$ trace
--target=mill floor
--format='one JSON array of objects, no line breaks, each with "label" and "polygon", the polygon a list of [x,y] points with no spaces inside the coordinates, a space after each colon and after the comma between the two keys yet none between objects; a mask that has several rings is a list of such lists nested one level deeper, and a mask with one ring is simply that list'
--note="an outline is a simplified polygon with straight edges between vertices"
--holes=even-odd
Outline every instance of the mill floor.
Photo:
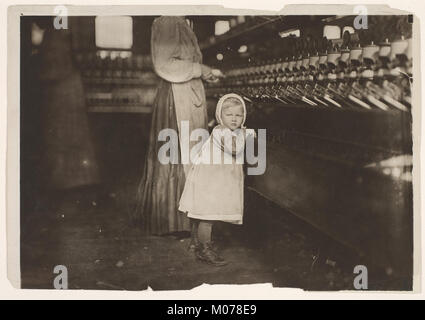
[{"label": "mill floor", "polygon": [[[172,234],[164,236],[148,236],[130,222],[129,215],[128,194],[134,192],[134,186],[123,186],[107,193],[104,197],[95,196],[96,192],[84,190],[76,190],[50,196],[43,206],[40,200],[32,210],[21,215],[21,276],[23,288],[33,288],[52,289],[54,278],[58,275],[53,272],[56,265],[66,266],[68,273],[68,289],[143,290],[149,287],[155,290],[187,290],[204,284],[243,284],[270,283],[277,287],[293,287],[308,290],[353,290],[354,277],[351,260],[353,256],[347,257],[344,247],[325,254],[322,248],[327,246],[319,233],[280,208],[275,207],[252,191],[247,190],[246,199],[244,225],[239,226],[222,223],[216,225],[213,234],[222,255],[230,263],[223,267],[214,267],[198,261],[187,249],[189,242],[187,233]],[[405,287],[405,280],[378,276],[369,281],[369,288],[384,289],[401,289]]]}]

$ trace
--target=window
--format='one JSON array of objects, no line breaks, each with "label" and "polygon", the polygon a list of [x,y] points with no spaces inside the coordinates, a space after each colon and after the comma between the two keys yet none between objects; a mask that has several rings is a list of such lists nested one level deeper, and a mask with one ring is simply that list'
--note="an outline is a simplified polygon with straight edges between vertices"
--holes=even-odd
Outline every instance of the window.
[{"label": "window", "polygon": [[300,30],[298,29],[294,29],[290,30],[279,32],[279,36],[282,38],[288,37],[291,36],[300,37]]},{"label": "window", "polygon": [[218,36],[223,34],[230,30],[230,22],[226,20],[218,20],[220,21],[216,21],[215,26],[215,35]]},{"label": "window", "polygon": [[341,37],[341,29],[339,26],[331,25],[326,25],[325,27],[324,25],[323,36],[330,40],[336,39],[340,39]]},{"label": "window", "polygon": [[95,32],[96,46],[101,48],[116,49],[131,49],[133,42],[133,21],[131,17],[123,16],[100,16],[95,18]]},{"label": "window", "polygon": [[31,37],[32,43],[34,46],[38,46],[42,43],[44,35],[45,30],[41,29],[36,23],[32,23]]}]

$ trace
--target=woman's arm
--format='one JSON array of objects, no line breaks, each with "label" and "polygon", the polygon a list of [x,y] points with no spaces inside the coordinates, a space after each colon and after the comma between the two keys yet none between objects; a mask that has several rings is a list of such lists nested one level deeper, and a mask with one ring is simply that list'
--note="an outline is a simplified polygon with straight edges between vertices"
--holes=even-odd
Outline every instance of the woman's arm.
[{"label": "woman's arm", "polygon": [[189,59],[182,59],[181,54],[181,50],[183,46],[193,45],[182,41],[181,32],[181,22],[178,17],[170,17],[164,16],[155,20],[152,26],[151,48],[153,65],[156,72],[161,78],[171,82],[185,82],[195,78],[201,77],[203,69],[200,63],[196,63]]}]

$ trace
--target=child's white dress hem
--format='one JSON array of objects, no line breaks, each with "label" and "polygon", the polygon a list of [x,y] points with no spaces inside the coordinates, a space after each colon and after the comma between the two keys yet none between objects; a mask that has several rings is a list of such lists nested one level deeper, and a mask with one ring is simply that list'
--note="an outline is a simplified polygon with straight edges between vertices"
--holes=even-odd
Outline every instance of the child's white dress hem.
[{"label": "child's white dress hem", "polygon": [[[202,220],[210,220],[227,222],[235,224],[242,224],[243,220],[242,222],[241,216],[240,214],[230,215],[226,215],[225,218],[221,215],[199,215],[188,212],[187,215],[190,219],[191,218]],[[179,208],[179,210],[184,212],[186,211],[184,211]]]}]

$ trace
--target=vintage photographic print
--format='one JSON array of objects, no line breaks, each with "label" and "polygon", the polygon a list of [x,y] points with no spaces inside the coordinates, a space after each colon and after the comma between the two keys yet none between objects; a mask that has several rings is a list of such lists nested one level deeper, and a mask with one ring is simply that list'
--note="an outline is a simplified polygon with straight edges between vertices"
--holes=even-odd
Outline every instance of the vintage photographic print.
[{"label": "vintage photographic print", "polygon": [[[298,288],[307,291],[413,291],[416,270],[414,208],[414,161],[412,126],[420,92],[413,90],[418,74],[414,72],[419,39],[414,31],[419,21],[412,13],[393,9],[380,10],[363,6],[329,7],[328,14],[311,6],[304,14],[287,12],[265,14],[223,9],[221,13],[181,9],[171,13],[164,8],[148,11],[142,7],[70,7],[62,6],[10,8],[9,19],[17,24],[16,52],[9,49],[9,59],[17,59],[17,104],[9,103],[9,115],[17,115],[18,132],[9,137],[9,152],[18,156],[7,164],[17,168],[19,175],[7,182],[16,185],[16,201],[9,198],[8,217],[19,216],[18,265],[8,271],[18,275],[21,289],[144,290],[188,290],[204,284],[271,284],[276,288]],[[10,149],[11,138],[16,148]]]}]

